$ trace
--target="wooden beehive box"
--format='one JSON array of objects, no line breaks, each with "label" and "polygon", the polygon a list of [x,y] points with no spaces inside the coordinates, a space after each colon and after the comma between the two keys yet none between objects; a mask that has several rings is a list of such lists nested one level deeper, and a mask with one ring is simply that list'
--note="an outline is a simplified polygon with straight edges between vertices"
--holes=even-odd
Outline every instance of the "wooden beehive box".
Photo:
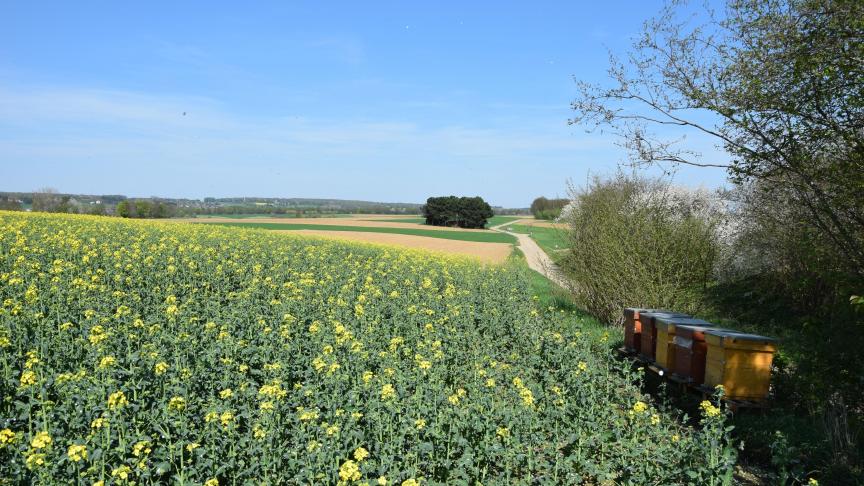
[{"label": "wooden beehive box", "polygon": [[669,311],[651,311],[640,313],[640,319],[642,328],[641,337],[640,356],[650,361],[655,360],[657,331],[655,325],[655,319],[659,317],[667,317],[672,318],[676,317],[683,318],[687,318],[692,317],[686,314]]},{"label": "wooden beehive box", "polygon": [[710,327],[714,325],[702,319],[659,316],[654,318],[654,326],[656,330],[656,338],[655,361],[658,366],[667,371],[674,370],[676,356],[674,338],[676,334],[676,327],[680,325],[696,325]]},{"label": "wooden beehive box", "polygon": [[737,400],[762,401],[767,398],[769,390],[773,357],[776,350],[776,340],[768,337],[725,330],[709,330],[704,333],[707,346],[705,385],[711,387],[722,384],[727,398]]},{"label": "wooden beehive box", "polygon": [[629,307],[624,309],[624,347],[627,351],[639,353],[641,347],[641,313],[645,312],[654,311],[652,309]]},{"label": "wooden beehive box", "polygon": [[705,332],[716,328],[708,326],[692,325],[677,325],[676,334],[673,340],[675,347],[674,373],[680,378],[694,385],[701,385],[704,381],[706,364],[707,346],[705,339]]}]

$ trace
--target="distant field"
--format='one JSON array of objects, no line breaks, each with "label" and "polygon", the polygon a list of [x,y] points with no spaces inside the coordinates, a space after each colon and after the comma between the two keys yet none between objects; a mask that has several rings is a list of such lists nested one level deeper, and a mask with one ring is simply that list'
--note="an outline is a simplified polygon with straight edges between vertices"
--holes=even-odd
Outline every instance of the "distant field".
[{"label": "distant field", "polygon": [[504,233],[473,231],[461,231],[431,230],[418,228],[374,227],[339,225],[307,224],[293,223],[221,223],[203,223],[225,226],[274,230],[306,230],[363,232],[399,234],[466,241],[494,243],[515,243],[515,238]]},{"label": "distant field", "polygon": [[236,219],[274,218],[341,218],[354,216],[350,214],[336,213],[332,214],[315,214],[300,216],[295,215],[297,214],[223,214],[201,215],[194,216],[197,219],[211,219],[215,218]]},{"label": "distant field", "polygon": [[515,224],[504,227],[504,229],[517,233],[527,234],[555,261],[561,253],[561,251],[567,247],[566,233],[564,229],[554,228],[542,226],[532,226],[520,224]]},{"label": "distant field", "polygon": [[[488,220],[486,228],[522,219],[524,218],[520,216],[494,216]],[[422,224],[425,224],[425,219],[421,217],[415,217],[413,218],[399,218],[387,219],[387,221],[394,222]],[[373,218],[368,220],[373,221]]]}]

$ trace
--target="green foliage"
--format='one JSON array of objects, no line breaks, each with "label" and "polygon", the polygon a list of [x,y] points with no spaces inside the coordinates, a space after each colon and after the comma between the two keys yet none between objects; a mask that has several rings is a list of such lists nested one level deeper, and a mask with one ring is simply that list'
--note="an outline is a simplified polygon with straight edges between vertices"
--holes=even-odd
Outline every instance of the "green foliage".
[{"label": "green foliage", "polygon": [[567,222],[569,226],[569,250],[561,262],[569,277],[573,280],[577,302],[605,322],[618,322],[623,307],[632,306],[655,308],[669,308],[685,312],[695,312],[701,308],[703,293],[711,281],[719,244],[716,234],[717,221],[698,210],[707,206],[696,196],[676,193],[664,182],[631,176],[620,175],[608,180],[593,178],[587,187],[575,194],[576,205]]},{"label": "green foliage", "polygon": [[130,204],[128,201],[124,200],[118,203],[115,208],[115,214],[120,217],[125,218],[129,218],[131,215]]},{"label": "green foliage", "polygon": [[548,199],[542,196],[535,199],[532,203],[530,209],[536,219],[552,220],[557,218],[560,215],[561,211],[570,201],[569,199]]},{"label": "green foliage", "polygon": [[431,197],[427,199],[427,203],[421,208],[426,224],[438,226],[455,226],[463,228],[485,228],[488,220],[494,216],[491,206],[480,197],[467,197],[446,196],[442,197]]},{"label": "green foliage", "polygon": [[201,222],[205,224],[246,228],[253,228],[275,230],[308,230],[364,232],[402,234],[454,240],[499,243],[515,243],[515,238],[507,234],[489,231],[483,232],[454,231],[389,227],[374,227],[358,226],[311,224],[297,223],[211,223]]},{"label": "green foliage", "polygon": [[117,216],[125,218],[156,219],[161,218],[165,218],[173,216],[176,210],[176,205],[157,200],[139,199],[134,200],[123,200],[117,203],[114,211]]},{"label": "green foliage", "polygon": [[641,374],[618,362],[608,350],[608,334],[595,339],[582,333],[583,322],[573,313],[535,308],[524,271],[514,266],[481,266],[471,260],[207,225],[187,225],[83,216],[0,213],[0,418],[0,475],[11,483],[215,483],[313,484],[385,480],[392,485],[412,478],[434,484],[728,484],[734,460],[721,410],[705,406],[700,429],[690,428],[654,404],[638,390]]}]

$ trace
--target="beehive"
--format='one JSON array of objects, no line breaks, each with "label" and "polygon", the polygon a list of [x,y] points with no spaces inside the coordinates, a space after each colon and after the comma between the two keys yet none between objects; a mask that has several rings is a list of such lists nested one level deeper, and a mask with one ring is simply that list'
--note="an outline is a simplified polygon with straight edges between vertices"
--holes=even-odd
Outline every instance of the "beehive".
[{"label": "beehive", "polygon": [[653,309],[638,308],[632,307],[624,308],[624,347],[627,351],[634,352],[639,352],[641,348],[641,323],[640,321],[641,313],[646,312],[653,311]]},{"label": "beehive", "polygon": [[674,370],[675,356],[676,358],[674,339],[676,332],[676,326],[683,325],[698,325],[707,327],[714,326],[710,323],[700,319],[690,318],[670,317],[660,316],[654,318],[654,325],[656,332],[655,363],[665,370]]},{"label": "beehive", "polygon": [[725,330],[709,330],[704,333],[707,346],[705,385],[712,387],[722,384],[727,398],[741,400],[760,401],[766,399],[769,391],[773,355],[776,351],[776,340],[768,337]]},{"label": "beehive", "polygon": [[705,340],[705,332],[716,328],[708,326],[692,325],[676,325],[676,334],[673,340],[675,347],[675,361],[673,370],[679,377],[686,380],[695,385],[700,385],[704,382],[706,362],[707,346]]},{"label": "beehive", "polygon": [[656,344],[656,338],[657,334],[655,324],[656,317],[671,317],[687,318],[692,317],[686,314],[662,310],[660,311],[641,312],[640,317],[642,331],[640,336],[641,340],[640,352],[638,353],[644,358],[650,360],[655,360]]}]

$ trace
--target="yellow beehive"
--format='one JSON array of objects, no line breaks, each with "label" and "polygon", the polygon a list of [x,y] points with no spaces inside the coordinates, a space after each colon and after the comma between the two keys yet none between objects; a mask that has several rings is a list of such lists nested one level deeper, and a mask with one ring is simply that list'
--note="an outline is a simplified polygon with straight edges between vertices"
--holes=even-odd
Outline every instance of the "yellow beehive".
[{"label": "yellow beehive", "polygon": [[776,340],[768,337],[725,330],[709,330],[704,333],[707,347],[705,385],[709,387],[724,386],[726,397],[732,399],[758,401],[766,399],[769,391],[773,355],[776,351]]},{"label": "yellow beehive", "polygon": [[673,370],[675,362],[674,338],[676,334],[676,325],[685,325],[712,326],[709,322],[700,319],[663,316],[655,317],[656,337],[656,341],[655,360],[656,364],[665,370]]}]

